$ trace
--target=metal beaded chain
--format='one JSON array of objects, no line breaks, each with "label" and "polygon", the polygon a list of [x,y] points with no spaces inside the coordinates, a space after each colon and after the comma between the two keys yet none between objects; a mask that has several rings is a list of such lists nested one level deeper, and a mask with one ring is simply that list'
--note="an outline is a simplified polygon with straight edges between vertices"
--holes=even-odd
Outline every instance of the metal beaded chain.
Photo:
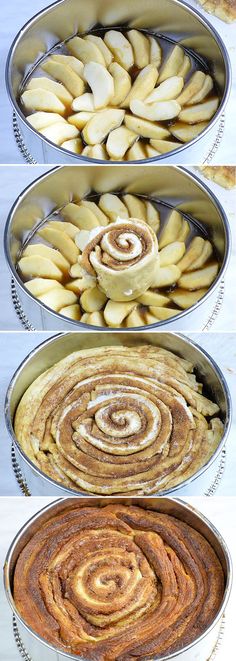
[{"label": "metal beaded chain", "polygon": [[[17,121],[17,117],[15,112],[13,112],[13,131],[16,143],[19,150],[21,154],[28,164],[37,164],[37,161],[33,158],[25,144],[24,140]],[[207,154],[203,161],[203,165],[209,165],[212,161],[221,143],[224,134],[225,124],[225,115],[223,114],[220,119],[217,134],[213,144],[210,150]]]},{"label": "metal beaded chain", "polygon": [[[21,639],[17,625],[16,617],[13,615],[13,633],[16,645],[19,653],[22,658],[26,661],[34,661],[29,655],[26,650]],[[211,655],[207,661],[213,661],[217,658],[218,652],[221,646],[225,630],[225,615],[223,615],[222,618],[219,632],[217,640]],[[79,656],[77,660],[79,661]]]}]

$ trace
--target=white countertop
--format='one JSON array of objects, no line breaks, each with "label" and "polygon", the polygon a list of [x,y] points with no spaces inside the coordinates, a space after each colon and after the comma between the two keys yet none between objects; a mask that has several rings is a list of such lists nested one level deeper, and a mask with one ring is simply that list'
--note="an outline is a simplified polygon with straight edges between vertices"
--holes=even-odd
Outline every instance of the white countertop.
[{"label": "white countertop", "polygon": [[[4,81],[4,71],[7,55],[11,44],[16,34],[27,21],[34,15],[41,10],[52,3],[44,0],[34,0],[33,4],[26,0],[13,0],[13,2],[5,2],[2,11],[0,31],[0,85],[2,92],[0,103],[0,114],[1,118],[0,137],[0,163],[21,163],[25,162],[16,145],[13,134],[12,125],[12,109],[6,93]],[[216,153],[212,162],[215,164],[235,164],[235,123],[232,121],[235,115],[236,93],[236,61],[235,38],[235,24],[227,24],[215,17],[210,15],[194,0],[186,0],[188,4],[199,11],[214,27],[218,32],[227,46],[234,74],[234,80],[230,99],[226,111],[226,117],[224,134],[219,148]],[[188,163],[202,163],[214,141],[217,133],[217,129],[213,130],[211,138],[206,150],[205,145],[197,143],[188,158]],[[186,162],[182,159],[177,162]]]},{"label": "white countertop", "polygon": [[[1,498],[1,509],[0,536],[0,565],[2,566],[9,546],[14,536],[25,522],[35,513],[54,499],[46,498],[29,498],[31,499]],[[214,499],[194,498],[185,499],[193,506],[200,510],[216,527],[224,538],[230,549],[232,558],[236,558],[236,522],[235,518],[236,498],[228,499],[226,507],[224,498],[215,497]],[[11,610],[7,603],[2,584],[2,579],[0,579],[0,606],[1,618],[0,623],[1,657],[3,661],[18,661],[20,657],[16,647],[12,632],[12,615]],[[225,631],[220,649],[214,661],[231,661],[233,657],[233,651],[235,644],[235,631],[236,589],[236,584],[235,582],[226,611],[226,624]]]},{"label": "white countertop", "polygon": [[[36,333],[23,332],[19,333],[1,333],[0,363],[2,367],[2,372],[0,396],[0,430],[1,448],[0,479],[0,496],[13,496],[21,494],[15,478],[12,468],[10,455],[11,443],[4,421],[3,409],[6,390],[15,371],[27,354],[45,340],[53,336],[53,333],[38,332]],[[188,333],[189,337],[207,351],[218,364],[224,375],[230,389],[232,401],[236,401],[236,336],[231,333],[216,333],[202,334]],[[227,458],[225,471],[216,495],[236,495],[236,483],[235,479],[236,467],[235,439],[236,435],[236,408],[233,413],[233,423],[227,442]],[[216,473],[218,462],[216,462],[216,466],[210,467],[204,475],[196,481],[192,482],[184,491],[184,495],[203,495],[206,489],[211,485]]]},{"label": "white countertop", "polygon": [[[1,167],[0,188],[1,210],[2,221],[0,224],[0,280],[1,284],[0,291],[0,330],[21,330],[22,326],[16,315],[11,299],[10,286],[11,279],[10,274],[3,252],[3,238],[4,228],[8,214],[14,201],[24,188],[38,177],[44,173],[50,171],[50,167],[46,166],[26,166],[21,167],[17,166]],[[236,189],[229,191],[209,181],[196,169],[189,167],[189,171],[195,173],[213,192],[219,200],[226,212],[231,229],[232,239],[232,253],[225,279],[225,291],[223,303],[219,314],[211,330],[228,331],[236,330],[236,320],[235,309],[232,305],[232,292],[236,291],[236,234],[235,229]],[[210,316],[211,310],[208,311]]]}]

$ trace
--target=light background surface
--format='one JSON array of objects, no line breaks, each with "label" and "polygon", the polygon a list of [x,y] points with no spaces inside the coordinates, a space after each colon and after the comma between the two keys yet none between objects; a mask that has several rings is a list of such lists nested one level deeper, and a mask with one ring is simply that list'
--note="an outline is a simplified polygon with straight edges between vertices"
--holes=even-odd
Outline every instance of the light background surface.
[{"label": "light background surface", "polygon": [[[3,236],[5,224],[12,205],[18,196],[26,186],[43,174],[51,170],[49,166],[29,166],[12,166],[6,167],[0,166],[0,188],[1,210],[0,235],[0,328],[3,330],[21,330],[22,326],[16,315],[12,302],[10,288],[11,276],[3,252]],[[210,188],[219,200],[227,215],[231,230],[232,240],[232,252],[230,261],[225,278],[225,291],[223,303],[220,313],[212,326],[212,330],[229,331],[236,330],[236,319],[235,308],[232,304],[232,293],[236,291],[236,230],[235,232],[236,220],[235,214],[236,208],[236,189],[228,191],[208,180],[195,168],[188,167],[189,171],[194,173],[202,180],[204,184]],[[195,330],[191,326],[191,317],[189,323],[189,330]],[[209,315],[210,317],[213,308],[209,308]]]},{"label": "light background surface", "polygon": [[[12,469],[10,456],[11,442],[5,425],[3,412],[5,395],[9,382],[15,371],[30,351],[47,339],[53,336],[53,333],[31,333],[24,332],[20,333],[1,334],[0,364],[2,365],[2,374],[0,396],[0,428],[1,450],[0,477],[0,495],[18,495],[20,491],[15,479]],[[204,334],[189,334],[189,337],[207,351],[218,364],[224,374],[230,390],[233,404],[236,399],[236,349],[235,334],[225,334],[216,333]],[[236,495],[236,483],[235,479],[236,469],[236,411],[233,411],[233,422],[227,443],[227,458],[225,471],[219,487],[216,495]],[[219,462],[217,461],[203,476],[190,484],[184,494],[189,495],[203,495],[210,486],[215,476]]]},{"label": "light background surface", "polygon": [[[7,55],[12,42],[15,36],[22,26],[38,12],[53,3],[43,0],[35,0],[31,3],[27,0],[13,0],[13,2],[5,2],[1,17],[0,34],[0,88],[2,88],[0,103],[1,129],[0,127],[0,163],[23,163],[24,161],[15,143],[12,127],[12,109],[6,93],[4,82],[4,72]],[[227,107],[226,114],[225,130],[221,144],[213,160],[214,164],[235,164],[235,123],[233,119],[235,115],[236,93],[236,74],[234,73],[233,85],[230,99]],[[186,0],[187,4],[196,9],[210,22],[220,35],[227,46],[232,66],[233,71],[236,72],[235,27],[235,23],[230,25],[209,14],[194,0]],[[203,156],[207,155],[202,153],[203,147],[199,147],[198,144],[194,146],[194,157],[190,162],[197,163],[203,163]],[[213,143],[215,138],[215,134],[213,130]],[[181,159],[181,163],[185,162]]]},{"label": "light background surface", "polygon": [[[0,535],[0,564],[3,564],[7,550],[14,536],[25,522],[35,513],[54,499],[46,498],[24,498],[20,499],[12,498],[2,498],[0,501],[1,512]],[[236,498],[228,499],[226,505],[226,499],[215,497],[214,499],[198,498],[187,498],[186,501],[195,507],[205,515],[215,526],[224,538],[227,544],[230,549],[232,558],[236,558],[236,522],[235,518]],[[7,603],[4,592],[1,578],[0,581],[0,610],[2,614],[0,622],[1,652],[1,658],[5,661],[16,661],[20,658],[16,650],[15,643],[12,632],[12,617],[11,610]],[[226,626],[222,644],[216,658],[216,661],[232,661],[233,657],[233,650],[235,646],[235,632],[236,586],[234,585],[226,612]],[[204,658],[200,661],[207,661]]]}]

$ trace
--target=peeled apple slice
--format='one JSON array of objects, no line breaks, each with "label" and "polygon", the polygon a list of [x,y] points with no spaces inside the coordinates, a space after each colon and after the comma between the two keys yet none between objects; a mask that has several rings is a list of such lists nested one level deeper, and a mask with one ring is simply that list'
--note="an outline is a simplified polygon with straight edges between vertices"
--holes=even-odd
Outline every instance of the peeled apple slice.
[{"label": "peeled apple slice", "polygon": [[63,274],[61,270],[49,259],[41,255],[33,255],[29,256],[23,257],[18,261],[18,266],[23,276],[34,277],[40,277],[51,278],[60,281],[63,279]]},{"label": "peeled apple slice", "polygon": [[47,126],[39,132],[52,142],[58,145],[62,145],[65,140],[70,139],[76,138],[78,135],[78,130],[75,126],[65,123],[58,122],[58,123]]},{"label": "peeled apple slice", "polygon": [[56,95],[64,105],[70,107],[73,100],[73,96],[70,93],[65,86],[46,77],[36,77],[31,79],[27,87],[27,90],[32,90],[41,88],[50,91]]},{"label": "peeled apple slice", "polygon": [[109,67],[113,59],[113,58],[112,54],[110,50],[106,45],[103,39],[102,38],[92,34],[88,34],[90,35],[86,35],[84,39],[91,42],[95,44],[101,52],[103,57],[105,61],[106,66]]},{"label": "peeled apple slice", "polygon": [[168,266],[172,264],[176,264],[180,261],[183,256],[185,252],[185,243],[176,241],[174,242],[169,244],[165,247],[159,252],[160,264],[161,267]]},{"label": "peeled apple slice", "polygon": [[68,122],[73,125],[80,130],[84,128],[91,118],[95,116],[95,113],[92,112],[82,111],[80,112],[79,112],[74,115],[68,117]]},{"label": "peeled apple slice", "polygon": [[80,37],[76,36],[67,42],[67,46],[68,50],[84,64],[91,62],[96,62],[101,64],[105,67],[105,61],[100,49],[98,48],[96,44],[90,41],[84,39]]},{"label": "peeled apple slice", "polygon": [[170,318],[178,314],[179,314],[179,310],[172,308],[157,307],[151,306],[150,309],[151,314],[155,316],[158,320],[165,320]]},{"label": "peeled apple slice", "polygon": [[39,89],[27,90],[22,94],[21,99],[22,103],[27,110],[45,111],[54,112],[64,116],[66,109],[66,107],[60,100],[52,91],[46,90],[42,88],[37,88]]},{"label": "peeled apple slice", "polygon": [[180,93],[184,85],[184,81],[182,77],[174,76],[169,78],[155,88],[152,93],[148,95],[145,99],[145,103],[153,103],[159,101],[166,101],[176,99]]},{"label": "peeled apple slice", "polygon": [[158,139],[162,139],[167,138],[170,134],[168,130],[159,125],[155,123],[141,118],[126,114],[125,117],[124,122],[127,127],[128,128],[138,134],[139,136],[149,138]]},{"label": "peeled apple slice", "polygon": [[107,225],[109,221],[107,216],[99,207],[97,203],[85,199],[80,202],[80,206],[83,207],[90,209],[97,218],[98,221],[101,226],[105,226]]},{"label": "peeled apple slice", "polygon": [[128,149],[137,139],[137,134],[133,132],[126,127],[125,126],[121,126],[110,133],[106,144],[106,148],[108,153],[111,158],[115,160],[123,158]]},{"label": "peeled apple slice", "polygon": [[104,317],[106,322],[109,327],[119,327],[122,323],[125,318],[133,309],[136,305],[136,301],[130,302],[117,302],[109,300],[106,305],[104,311]]},{"label": "peeled apple slice", "polygon": [[158,69],[161,63],[162,53],[161,48],[158,42],[154,37],[150,36],[147,38],[149,39],[150,47],[150,63],[155,65]]},{"label": "peeled apple slice", "polygon": [[33,296],[37,297],[43,294],[52,289],[60,287],[61,288],[63,287],[62,284],[57,281],[57,280],[38,277],[35,277],[35,278],[25,283],[24,284],[27,289]]},{"label": "peeled apple slice", "polygon": [[151,306],[159,306],[161,307],[169,304],[169,298],[150,290],[147,290],[143,295],[138,298],[139,303],[143,305]]},{"label": "peeled apple slice", "polygon": [[91,62],[86,64],[84,68],[84,77],[87,82],[92,90],[93,94],[93,98],[94,104],[95,109],[99,109],[107,106],[112,98],[114,94],[114,84],[112,75],[108,71],[105,66],[95,62]]},{"label": "peeled apple slice", "polygon": [[218,263],[214,263],[209,266],[192,272],[183,274],[178,280],[178,286],[184,288],[192,290],[204,288],[210,286],[215,279],[218,272]]},{"label": "peeled apple slice", "polygon": [[122,103],[129,93],[131,88],[131,78],[128,72],[116,62],[112,62],[108,69],[113,78],[114,86],[114,93],[113,97],[110,102],[112,106],[118,106],[122,104]]},{"label": "peeled apple slice", "polygon": [[68,66],[83,79],[83,74],[84,64],[76,57],[69,55],[57,54],[53,54],[51,57],[52,60],[62,63]]},{"label": "peeled apple slice", "polygon": [[146,157],[144,146],[140,141],[138,141],[133,144],[133,145],[127,152],[126,156],[127,160],[144,160]]},{"label": "peeled apple slice", "polygon": [[182,143],[175,142],[164,140],[155,140],[151,139],[150,143],[153,148],[157,150],[159,154],[167,153],[176,149],[182,146]]},{"label": "peeled apple slice", "polygon": [[195,260],[199,258],[202,252],[204,247],[204,243],[205,243],[203,238],[199,236],[195,236],[192,240],[188,249],[184,257],[180,261],[178,265],[180,269],[182,272],[188,270],[195,261]]},{"label": "peeled apple slice", "polygon": [[190,58],[186,55],[184,57],[183,63],[178,72],[178,76],[180,76],[184,78],[185,79],[191,68],[191,62]]},{"label": "peeled apple slice", "polygon": [[94,145],[102,142],[111,131],[121,125],[123,121],[125,113],[122,109],[108,109],[98,113],[92,117],[86,125],[83,130],[83,137],[86,143],[90,145]]},{"label": "peeled apple slice", "polygon": [[80,298],[80,303],[85,312],[92,312],[101,310],[105,303],[106,303],[107,299],[106,295],[97,287],[95,287],[91,289],[86,289],[82,294]]},{"label": "peeled apple slice", "polygon": [[98,220],[94,213],[88,208],[79,205],[74,203],[67,204],[62,211],[62,216],[69,219],[80,229],[90,230],[98,226],[99,224]]},{"label": "peeled apple slice", "polygon": [[75,263],[77,260],[79,252],[77,247],[72,239],[66,233],[56,229],[50,227],[46,227],[38,231],[38,235],[50,243],[60,251],[69,262],[71,264]]},{"label": "peeled apple slice", "polygon": [[177,211],[173,210],[168,218],[159,238],[159,249],[163,248],[174,241],[177,241],[178,235],[182,228],[182,218],[181,214]]},{"label": "peeled apple slice", "polygon": [[189,102],[188,101],[188,105],[191,105],[199,103],[205,99],[205,98],[210,92],[213,88],[213,81],[211,77],[212,76],[206,75],[205,78],[204,83],[199,92],[192,96]]},{"label": "peeled apple slice", "polygon": [[185,105],[189,102],[192,97],[200,91],[204,84],[205,80],[205,74],[201,71],[198,71],[194,72],[189,81],[184,88],[183,92],[180,95],[177,99],[181,106]]},{"label": "peeled apple slice", "polygon": [[104,36],[104,40],[107,46],[113,54],[115,59],[124,69],[128,71],[134,64],[134,58],[132,46],[126,38],[121,32],[113,30],[109,30]]},{"label": "peeled apple slice", "polygon": [[23,256],[25,257],[33,255],[39,255],[47,258],[51,260],[62,272],[67,273],[70,267],[70,263],[63,256],[60,252],[43,244],[31,244],[33,245],[28,245],[24,251]]},{"label": "peeled apple slice", "polygon": [[215,98],[208,101],[183,109],[180,113],[179,116],[180,121],[186,122],[192,124],[194,124],[198,122],[202,122],[211,119],[215,113],[217,109],[219,104],[219,98]]},{"label": "peeled apple slice", "polygon": [[130,104],[131,111],[136,115],[140,116],[143,118],[153,121],[163,121],[171,119],[179,115],[181,110],[181,106],[175,100],[169,101],[158,102],[151,104],[147,104],[139,100],[133,99]]},{"label": "peeled apple slice", "polygon": [[149,64],[150,44],[148,38],[141,32],[137,30],[133,29],[129,31],[128,30],[127,35],[129,40],[133,48],[134,58],[134,63],[138,68],[142,69]]},{"label": "peeled apple slice", "polygon": [[61,145],[61,147],[70,151],[77,154],[81,154],[83,148],[83,144],[81,139],[79,138],[73,138],[75,139],[71,139],[64,141]]},{"label": "peeled apple slice", "polygon": [[136,78],[127,97],[125,99],[122,105],[124,107],[129,107],[131,100],[136,99],[142,100],[146,98],[146,96],[150,94],[154,88],[157,81],[158,75],[157,69],[154,65],[150,64],[140,71],[140,72]]},{"label": "peeled apple slice", "polygon": [[189,142],[196,138],[207,126],[209,122],[203,122],[198,124],[192,125],[188,125],[182,122],[176,122],[175,124],[171,125],[169,129],[172,135],[173,135],[178,139],[184,143]]},{"label": "peeled apple slice", "polygon": [[207,291],[207,288],[198,289],[197,291],[186,291],[185,289],[177,288],[172,292],[168,294],[171,301],[183,309],[187,309],[193,305],[204,296]]},{"label": "peeled apple slice", "polygon": [[64,288],[54,288],[47,292],[39,296],[38,295],[39,300],[53,310],[59,312],[65,306],[73,304],[77,302],[77,297],[73,292],[69,291]]},{"label": "peeled apple slice", "polygon": [[73,100],[72,105],[72,107],[73,111],[77,112],[82,111],[94,112],[95,110],[94,102],[94,98],[92,93],[88,93],[86,92]]},{"label": "peeled apple slice", "polygon": [[126,207],[123,203],[118,196],[110,193],[106,193],[100,196],[99,205],[100,208],[112,222],[116,221],[118,217],[122,219],[129,219],[129,214]]},{"label": "peeled apple slice", "polygon": [[42,69],[48,73],[54,78],[62,83],[69,91],[73,97],[76,97],[83,93],[85,87],[84,82],[78,75],[70,66],[54,60],[48,59],[41,65]]},{"label": "peeled apple slice", "polygon": [[69,222],[59,221],[53,220],[48,223],[47,226],[52,228],[57,229],[66,233],[70,236],[70,238],[74,239],[78,232],[78,228],[73,224]]},{"label": "peeled apple slice", "polygon": [[159,79],[159,83],[160,83],[167,79],[173,76],[178,75],[179,71],[183,65],[184,61],[184,57],[185,55],[184,50],[178,45],[173,48],[167,60],[165,61],[160,73]]},{"label": "peeled apple slice", "polygon": [[66,123],[66,120],[61,116],[57,113],[39,111],[27,117],[27,121],[37,130],[43,129],[44,128],[48,126],[59,122],[63,122]]},{"label": "peeled apple slice", "polygon": [[169,265],[171,266],[162,267],[157,269],[156,273],[154,274],[153,283],[152,287],[165,287],[170,286],[174,284],[179,280],[181,273],[180,269],[175,265]]},{"label": "peeled apple slice", "polygon": [[131,194],[126,194],[123,196],[123,200],[128,210],[129,214],[130,217],[135,218],[142,220],[146,220],[146,211],[145,202],[136,196]]},{"label": "peeled apple slice", "polygon": [[130,328],[131,327],[135,328],[137,327],[144,326],[145,324],[144,320],[141,314],[137,308],[134,308],[131,312],[126,318],[125,325]]},{"label": "peeled apple slice", "polygon": [[61,314],[73,320],[78,321],[80,320],[81,316],[81,312],[79,304],[75,303],[76,304],[68,305],[60,309],[60,314]]}]

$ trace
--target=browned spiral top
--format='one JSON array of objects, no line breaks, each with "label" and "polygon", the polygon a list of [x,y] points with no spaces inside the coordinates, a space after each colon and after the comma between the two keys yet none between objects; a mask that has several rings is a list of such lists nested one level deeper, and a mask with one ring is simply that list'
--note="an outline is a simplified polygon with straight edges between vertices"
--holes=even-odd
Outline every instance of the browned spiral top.
[{"label": "browned spiral top", "polygon": [[190,363],[161,348],[146,345],[138,347],[106,347],[76,352],[59,362],[38,378],[25,393],[18,407],[15,420],[15,433],[25,452],[44,472],[65,485],[83,491],[101,495],[118,494],[150,494],[174,486],[192,475],[207,462],[217,446],[223,432],[223,424],[215,415],[220,410],[216,404],[201,394],[202,386],[197,382]]},{"label": "browned spiral top", "polygon": [[221,565],[213,549],[204,537],[187,524],[171,516],[133,506],[116,504],[103,507],[74,505],[49,520],[32,537],[19,556],[14,577],[14,597],[17,608],[24,619],[38,634],[58,648],[94,661],[127,661],[152,658],[178,650],[195,640],[211,624],[221,605],[224,592],[224,578]]}]

